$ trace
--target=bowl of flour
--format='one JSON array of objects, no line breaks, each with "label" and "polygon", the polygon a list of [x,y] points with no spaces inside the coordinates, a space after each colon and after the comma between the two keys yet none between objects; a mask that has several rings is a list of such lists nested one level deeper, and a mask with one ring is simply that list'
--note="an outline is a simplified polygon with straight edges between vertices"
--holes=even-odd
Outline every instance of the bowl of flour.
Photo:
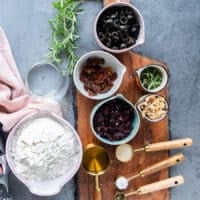
[{"label": "bowl of flour", "polygon": [[64,119],[56,115],[49,113],[37,113],[39,114],[30,115],[20,121],[10,133],[7,139],[6,146],[6,153],[8,164],[15,176],[27,186],[31,193],[41,196],[50,196],[59,193],[63,186],[72,179],[80,167],[82,159],[82,145],[79,136],[72,126]]}]

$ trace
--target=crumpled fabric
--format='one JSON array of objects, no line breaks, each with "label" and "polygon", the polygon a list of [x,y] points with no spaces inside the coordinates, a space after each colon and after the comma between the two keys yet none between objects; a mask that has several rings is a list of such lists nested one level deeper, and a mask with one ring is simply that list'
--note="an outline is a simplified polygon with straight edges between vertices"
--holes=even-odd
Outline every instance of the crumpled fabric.
[{"label": "crumpled fabric", "polygon": [[53,100],[46,98],[38,97],[34,97],[28,94],[26,88],[22,79],[21,78],[14,59],[12,53],[9,43],[4,32],[0,26],[0,122],[2,126],[3,131],[8,132],[24,117],[30,114],[35,114],[41,111],[45,111],[54,113],[58,115],[62,116],[61,107],[59,103]]}]

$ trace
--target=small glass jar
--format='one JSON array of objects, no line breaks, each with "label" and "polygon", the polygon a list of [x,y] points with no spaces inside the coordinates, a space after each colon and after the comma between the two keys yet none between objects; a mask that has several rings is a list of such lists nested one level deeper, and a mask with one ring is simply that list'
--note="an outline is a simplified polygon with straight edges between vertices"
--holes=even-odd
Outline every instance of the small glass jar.
[{"label": "small glass jar", "polygon": [[66,93],[69,87],[69,79],[68,75],[63,75],[56,66],[50,63],[38,63],[33,66],[29,71],[26,78],[26,86],[31,95],[36,96],[40,96],[52,98],[58,100],[60,100]]}]

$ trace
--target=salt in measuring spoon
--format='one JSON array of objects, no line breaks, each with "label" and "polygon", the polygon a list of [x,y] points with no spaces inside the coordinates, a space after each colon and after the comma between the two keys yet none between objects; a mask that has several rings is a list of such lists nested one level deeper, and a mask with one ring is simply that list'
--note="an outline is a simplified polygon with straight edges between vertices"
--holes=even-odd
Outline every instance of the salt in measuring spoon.
[{"label": "salt in measuring spoon", "polygon": [[125,177],[121,175],[119,176],[118,177],[115,182],[116,187],[120,190],[124,190],[127,189],[129,181],[133,180],[134,179],[139,177],[143,177],[154,173],[166,168],[173,166],[179,163],[184,161],[184,155],[181,153],[179,153],[175,155],[170,157],[169,158],[152,165],[149,167],[140,171],[135,175],[128,178]]},{"label": "salt in measuring spoon", "polygon": [[184,183],[184,178],[181,176],[176,176],[171,178],[170,178],[160,181],[145,185],[140,187],[135,191],[128,193],[121,192],[117,192],[115,195],[115,200],[126,200],[126,197],[128,197],[132,195],[141,195],[149,193],[160,190],[165,189],[172,187],[174,187],[180,185]]}]

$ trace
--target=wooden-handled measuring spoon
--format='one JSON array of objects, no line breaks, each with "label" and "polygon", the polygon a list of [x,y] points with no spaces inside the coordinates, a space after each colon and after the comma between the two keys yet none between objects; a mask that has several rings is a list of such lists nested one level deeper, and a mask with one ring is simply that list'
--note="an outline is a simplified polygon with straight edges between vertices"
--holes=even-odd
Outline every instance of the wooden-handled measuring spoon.
[{"label": "wooden-handled measuring spoon", "polygon": [[152,152],[164,150],[168,150],[180,148],[188,147],[192,146],[193,142],[191,138],[185,138],[183,139],[179,139],[168,141],[156,143],[153,143],[145,146],[141,148],[135,149],[133,149],[131,145],[127,144],[123,144],[118,146],[116,149],[116,155],[117,159],[123,162],[126,162],[133,158],[134,153],[143,151],[146,152]]},{"label": "wooden-handled measuring spoon", "polygon": [[176,176],[171,178],[170,178],[160,181],[145,185],[140,187],[135,191],[129,193],[117,192],[115,195],[115,200],[125,200],[127,196],[128,197],[132,195],[141,195],[149,193],[160,190],[165,189],[172,187],[174,187],[178,185],[180,185],[184,183],[184,180],[182,176]]},{"label": "wooden-handled measuring spoon", "polygon": [[179,148],[188,147],[192,146],[193,142],[191,138],[185,138],[183,139],[179,139],[163,142],[156,143],[152,144],[150,144],[141,149],[135,149],[134,152],[142,150],[143,152],[143,150],[147,152],[155,151],[166,150],[175,149]]},{"label": "wooden-handled measuring spoon", "polygon": [[134,179],[139,177],[143,177],[154,173],[166,168],[173,166],[183,161],[184,161],[184,155],[181,153],[174,155],[169,158],[152,165],[153,166],[147,167],[148,168],[142,170],[137,174],[133,176],[127,178],[121,175],[119,176],[118,177],[115,182],[116,187],[120,190],[123,190],[127,188],[128,186],[128,182]]}]

